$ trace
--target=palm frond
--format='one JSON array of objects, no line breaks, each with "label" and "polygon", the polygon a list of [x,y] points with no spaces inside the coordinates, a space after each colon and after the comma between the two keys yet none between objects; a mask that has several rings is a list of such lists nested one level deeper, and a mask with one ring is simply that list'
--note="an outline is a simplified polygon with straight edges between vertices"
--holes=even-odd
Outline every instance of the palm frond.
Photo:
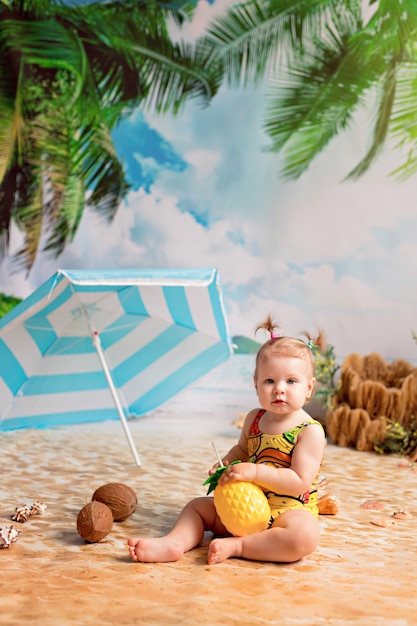
[{"label": "palm frond", "polygon": [[44,251],[58,257],[63,251],[65,247],[74,237],[77,231],[83,214],[85,194],[85,188],[82,182],[78,176],[71,174],[67,179],[65,189],[62,195],[58,213],[54,213],[50,218],[46,227],[47,239],[46,243],[43,248]]},{"label": "palm frond", "polygon": [[[375,82],[377,93],[377,106],[370,147],[362,161],[348,174],[347,179],[358,179],[367,171],[382,149],[387,139],[391,134],[398,142],[397,147],[408,144],[410,148],[404,164],[392,173],[400,178],[410,176],[415,170],[412,155],[416,140],[413,124],[415,105],[409,100],[416,96],[416,86],[412,87],[417,61],[415,43],[417,36],[417,4],[411,0],[406,0],[400,3],[391,0],[380,4],[375,12],[361,33],[352,38],[352,50],[356,46],[357,51],[361,53],[365,66],[371,66],[376,72]],[[371,45],[363,45],[364,37],[371,41]]]},{"label": "palm frond", "polygon": [[219,18],[208,28],[208,37],[216,51],[217,57],[223,64],[229,82],[240,84],[259,83],[264,77],[266,72],[273,71],[283,64],[290,63],[294,57],[304,50],[305,42],[320,36],[324,25],[332,21],[333,16],[357,6],[357,1],[343,2],[337,0],[262,0],[258,2],[249,1],[232,6],[224,17]]},{"label": "palm frond", "polygon": [[[43,152],[36,143],[37,135],[36,123],[29,127],[33,132],[34,142],[31,143],[24,161],[21,163],[16,159],[4,178],[0,186],[1,226],[2,241],[7,242],[11,221],[15,222],[18,228],[24,235],[24,244],[14,257],[14,266],[17,272],[23,269],[30,271],[38,253],[43,233],[51,227],[47,220],[48,212],[52,223],[61,210],[68,176],[67,171],[60,164],[63,160],[68,171],[68,154],[66,159],[62,159],[60,153],[59,142],[49,139],[51,155],[56,157],[54,161],[53,171],[45,165],[45,161],[42,157]],[[49,202],[45,199],[44,194],[49,188]],[[48,143],[43,142],[43,151]],[[60,166],[65,171],[59,171]],[[42,127],[43,133],[46,128]]]},{"label": "palm frond", "polygon": [[308,52],[293,62],[285,77],[275,83],[275,89],[270,95],[267,108],[265,129],[272,141],[270,151],[282,152],[284,159],[283,177],[291,179],[299,177],[308,167],[312,161],[340,131],[346,128],[351,121],[355,111],[364,103],[364,97],[374,78],[374,71],[359,73],[360,61],[356,54],[352,54],[349,48],[349,30],[337,33],[331,28],[326,30],[320,41],[312,42]]},{"label": "palm frond", "polygon": [[388,134],[395,95],[396,85],[396,78],[395,67],[391,72],[387,72],[382,82],[378,91],[379,100],[371,145],[366,155],[360,162],[348,175],[345,179],[357,180],[366,172],[374,161],[377,155],[381,152]]},{"label": "palm frond", "polygon": [[373,42],[373,47],[362,51],[366,62],[370,58],[377,59],[386,57],[390,59],[402,60],[406,60],[410,52],[414,47],[417,31],[417,3],[413,0],[385,0],[383,1],[379,0],[375,11],[370,18],[367,24],[363,28],[363,33],[371,38]]},{"label": "palm frond", "polygon": [[13,191],[13,218],[19,229],[24,235],[24,245],[15,255],[13,260],[16,270],[25,269],[28,271],[32,268],[38,252],[42,234],[43,208],[43,191],[42,178],[40,172],[26,163],[23,163],[18,172],[10,182],[18,182]]},{"label": "palm frond", "polygon": [[58,21],[46,20],[33,22],[11,19],[4,19],[1,24],[1,39],[7,51],[17,59],[23,57],[25,64],[51,69],[65,69],[74,73],[80,83],[82,82],[85,63],[82,53],[74,38]]},{"label": "palm frond", "polygon": [[155,45],[149,44],[144,48],[134,44],[133,48],[141,57],[141,73],[146,81],[148,92],[142,104],[144,108],[151,108],[160,113],[168,113],[177,114],[181,109],[186,99],[190,97],[199,100],[201,104],[206,105],[218,90],[221,82],[221,74],[219,66],[213,62],[211,50],[203,42],[192,46],[186,43],[180,43],[174,46],[167,42],[154,42]]},{"label": "palm frond", "polygon": [[114,218],[117,209],[130,187],[126,180],[123,168],[118,159],[110,133],[108,128],[103,124],[98,127],[84,129],[80,137],[72,144],[73,156],[72,161],[78,173],[82,172],[86,189],[92,190],[88,200],[89,205],[104,216],[110,221]]},{"label": "palm frond", "polygon": [[77,30],[91,65],[100,99],[115,105],[121,102],[130,106],[156,107],[157,112],[177,114],[187,97],[196,98],[206,104],[218,90],[221,79],[216,65],[213,61],[213,51],[204,41],[198,41],[194,46],[185,43],[173,44],[170,39],[166,22],[168,13],[177,14],[178,10],[191,7],[184,2],[168,3],[127,3],[130,8],[129,14],[125,3],[112,3],[103,5],[99,13],[92,5],[84,5],[81,12],[68,11],[63,18]]},{"label": "palm frond", "polygon": [[392,176],[401,181],[405,180],[417,173],[417,109],[415,104],[417,100],[417,58],[413,61],[402,65],[397,74],[397,81],[396,94],[391,118],[390,129],[391,135],[395,143],[396,149],[406,154],[403,162],[392,172]]},{"label": "palm frond", "polygon": [[8,5],[13,14],[29,15],[35,19],[42,19],[46,16],[52,16],[55,14],[56,8],[59,4],[60,0],[9,0]]},{"label": "palm frond", "polygon": [[1,106],[0,102],[0,180],[2,180],[12,161],[14,152],[15,136],[14,127],[15,129],[15,115],[13,110],[8,107]]},{"label": "palm frond", "polygon": [[194,45],[171,42],[168,20],[181,24],[193,14],[196,4],[191,0],[118,0],[71,5],[67,0],[17,0],[0,5],[0,238],[1,254],[8,248],[11,225],[14,221],[24,234],[25,243],[17,256],[17,263],[29,271],[39,251],[40,241],[46,240],[45,250],[58,256],[76,233],[87,198],[89,206],[111,220],[129,187],[112,142],[111,131],[127,112],[138,106],[152,107],[158,112],[178,113],[186,99],[195,98],[206,104],[217,91],[223,78],[221,65],[214,60],[212,48],[202,39]]}]

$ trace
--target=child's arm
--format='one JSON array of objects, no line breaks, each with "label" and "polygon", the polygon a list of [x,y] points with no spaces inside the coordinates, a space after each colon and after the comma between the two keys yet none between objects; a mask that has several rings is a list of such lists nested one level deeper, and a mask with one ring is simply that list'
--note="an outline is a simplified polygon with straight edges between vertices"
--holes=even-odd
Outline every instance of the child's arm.
[{"label": "child's arm", "polygon": [[255,483],[265,490],[283,494],[297,496],[307,491],[319,472],[323,456],[325,444],[325,436],[321,426],[312,424],[299,433],[292,457],[291,468],[278,468],[264,464],[243,463],[229,467],[219,479],[219,484],[224,484],[230,481],[243,481]]}]

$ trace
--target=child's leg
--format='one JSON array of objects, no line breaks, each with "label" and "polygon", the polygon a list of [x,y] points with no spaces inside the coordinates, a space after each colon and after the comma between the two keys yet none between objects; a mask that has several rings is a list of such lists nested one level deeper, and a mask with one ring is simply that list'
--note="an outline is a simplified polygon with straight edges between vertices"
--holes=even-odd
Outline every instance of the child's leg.
[{"label": "child's leg", "polygon": [[208,563],[213,565],[231,557],[239,557],[251,560],[282,562],[294,562],[309,554],[316,548],[319,538],[319,527],[318,522],[309,512],[301,510],[292,510],[284,513],[276,518],[271,529],[243,537],[230,537],[213,539],[209,546]]},{"label": "child's leg", "polygon": [[130,554],[134,561],[151,562],[160,562],[175,561],[181,558],[184,553],[200,544],[207,529],[219,534],[228,534],[218,519],[212,497],[200,497],[191,501],[185,506],[173,527],[167,535],[157,538],[130,538],[128,542]]}]

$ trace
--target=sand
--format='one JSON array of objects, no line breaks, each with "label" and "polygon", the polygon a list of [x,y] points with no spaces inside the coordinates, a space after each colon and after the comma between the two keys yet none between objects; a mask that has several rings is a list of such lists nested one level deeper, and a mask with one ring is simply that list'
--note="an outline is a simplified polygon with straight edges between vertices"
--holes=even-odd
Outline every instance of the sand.
[{"label": "sand", "polygon": [[[27,622],[34,626],[96,625],[190,625],[325,625],[400,626],[417,623],[416,472],[412,464],[401,465],[400,458],[327,445],[323,470],[328,489],[342,504],[336,516],[320,516],[321,542],[315,553],[295,564],[274,564],[233,559],[208,567],[206,560],[208,540],[175,563],[159,564],[132,563],[125,544],[131,535],[157,536],[167,531],[185,502],[204,493],[203,481],[213,461],[212,439],[221,453],[226,453],[240,433],[231,420],[199,422],[195,414],[176,416],[162,411],[129,423],[143,466],[136,467],[119,421],[42,430],[32,429],[1,433],[2,485],[0,489],[0,528],[13,524],[20,532],[19,539],[8,548],[0,550],[0,625],[17,626]],[[112,531],[100,543],[86,543],[76,532],[77,513],[90,499],[95,489],[103,484],[118,481],[129,485],[136,491],[139,503],[136,512],[124,522],[114,523]],[[10,520],[17,506],[41,500],[47,507],[44,516],[34,516],[19,524]],[[384,503],[383,511],[364,510],[360,504],[370,499]],[[413,517],[407,520],[395,520],[391,513],[406,508]],[[385,520],[387,527],[372,525],[374,519]]]}]

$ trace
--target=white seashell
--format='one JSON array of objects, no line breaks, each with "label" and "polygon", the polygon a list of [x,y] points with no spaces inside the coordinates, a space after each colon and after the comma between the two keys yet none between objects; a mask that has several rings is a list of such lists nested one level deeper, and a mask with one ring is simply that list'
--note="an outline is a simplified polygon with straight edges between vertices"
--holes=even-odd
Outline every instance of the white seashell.
[{"label": "white seashell", "polygon": [[31,512],[28,506],[24,505],[20,507],[16,507],[14,515],[11,516],[11,520],[23,523],[27,521],[31,514]]},{"label": "white seashell", "polygon": [[47,506],[43,503],[38,500],[31,505],[30,511],[30,515],[42,515],[45,513]]},{"label": "white seashell", "polygon": [[17,541],[18,537],[20,533],[11,525],[8,527],[0,528],[0,549],[5,548],[9,548],[10,544]]}]

